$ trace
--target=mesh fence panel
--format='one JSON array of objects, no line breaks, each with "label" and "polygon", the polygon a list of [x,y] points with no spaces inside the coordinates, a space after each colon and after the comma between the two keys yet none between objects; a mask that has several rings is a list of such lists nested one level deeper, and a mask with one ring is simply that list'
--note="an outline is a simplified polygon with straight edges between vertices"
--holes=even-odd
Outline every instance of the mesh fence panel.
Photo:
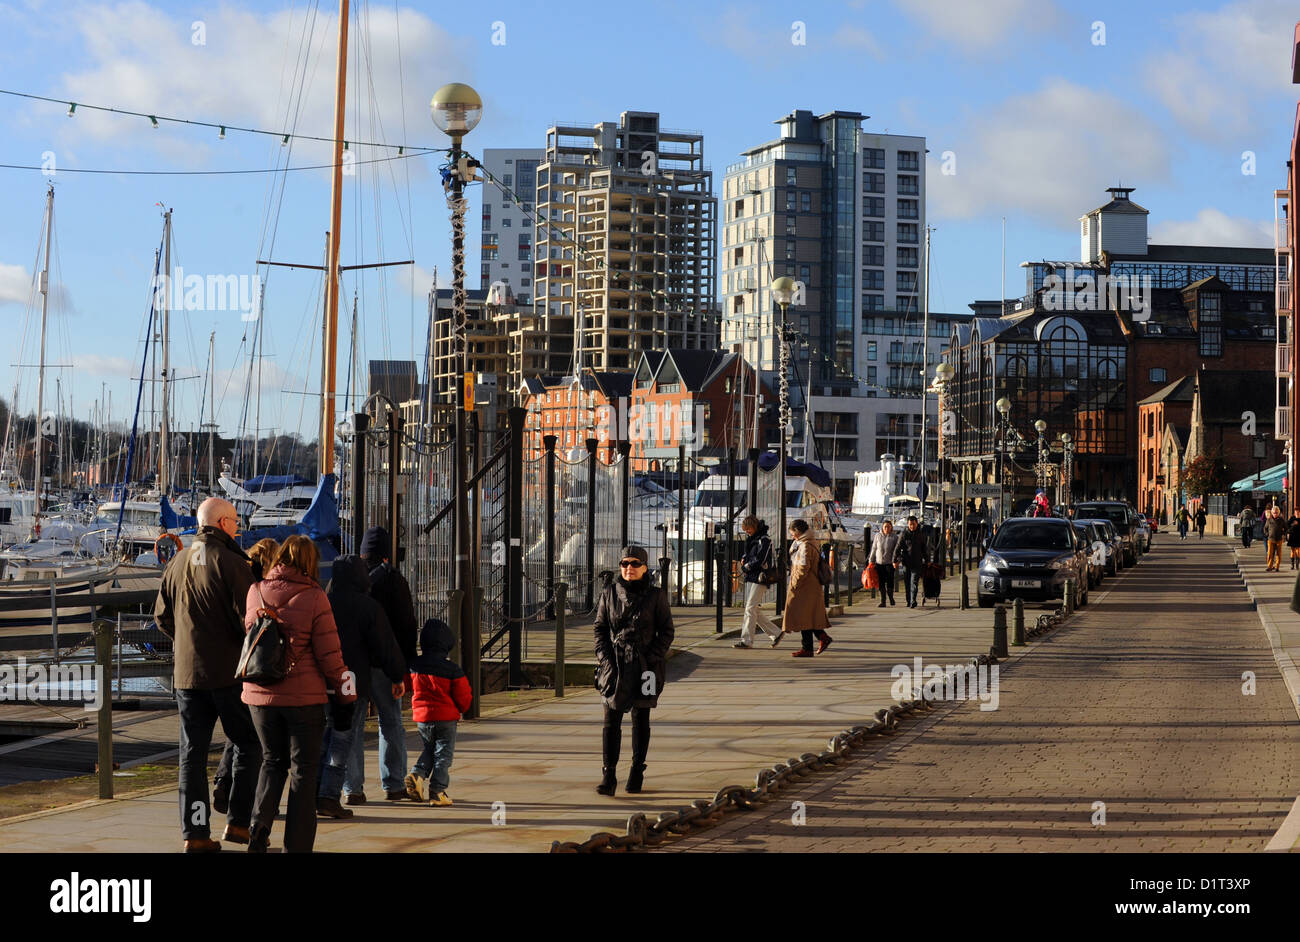
[{"label": "mesh fence panel", "polygon": [[424,532],[425,525],[451,500],[454,471],[454,447],[449,443],[433,444],[407,438],[404,442],[406,456],[404,462],[406,490],[402,504],[406,552],[403,571],[410,582],[419,625],[432,616],[446,621],[450,589],[453,583],[454,517],[450,512],[428,533]]},{"label": "mesh fence panel", "polygon": [[586,567],[586,508],[588,463],[585,458],[570,462],[564,456],[556,454],[556,509],[555,520],[556,580],[567,582],[570,607],[576,612],[590,612],[586,598],[589,589],[594,585]]}]

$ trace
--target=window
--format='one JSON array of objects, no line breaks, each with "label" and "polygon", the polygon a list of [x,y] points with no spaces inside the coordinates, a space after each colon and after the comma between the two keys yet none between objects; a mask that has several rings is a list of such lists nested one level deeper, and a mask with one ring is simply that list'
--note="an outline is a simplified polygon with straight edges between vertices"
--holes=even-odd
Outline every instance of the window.
[{"label": "window", "polygon": [[913,199],[897,199],[897,217],[904,219],[914,219],[918,218],[918,201]]},{"label": "window", "polygon": [[881,242],[885,241],[885,224],[882,222],[875,222],[867,221],[863,223],[863,237],[864,241]]},{"label": "window", "polygon": [[885,175],[880,173],[864,173],[864,184],[863,188],[866,193],[885,193]]},{"label": "window", "polygon": [[918,267],[918,249],[914,248],[905,248],[901,247],[897,249],[897,264],[899,267],[912,268]]},{"label": "window", "polygon": [[918,179],[915,175],[900,174],[896,176],[897,188],[897,192],[901,195],[919,195]]},{"label": "window", "polygon": [[501,224],[503,228],[507,228],[512,227],[512,221],[509,217],[501,219]]},{"label": "window", "polygon": [[1220,294],[1215,291],[1200,294],[1199,305],[1198,331],[1200,339],[1200,355],[1211,357],[1222,356],[1222,326],[1220,302]]},{"label": "window", "polygon": [[785,231],[787,235],[795,235],[796,231],[796,217],[792,216],[785,216]]},{"label": "window", "polygon": [[799,278],[806,284],[811,281],[811,266],[806,264],[799,265]]},{"label": "window", "polygon": [[1153,383],[1163,383],[1167,382],[1167,372],[1165,368],[1151,368],[1149,374],[1149,381]]},{"label": "window", "polygon": [[786,260],[794,261],[796,249],[796,242],[792,239],[786,239]]},{"label": "window", "polygon": [[885,249],[883,245],[867,245],[863,247],[863,264],[883,266],[885,263]]},{"label": "window", "polygon": [[895,309],[904,312],[915,312],[917,309],[917,302],[915,294],[910,295],[897,295],[895,299]]},{"label": "window", "polygon": [[738,266],[743,264],[743,247],[739,247],[734,250],[734,259],[733,264]]},{"label": "window", "polygon": [[885,202],[883,197],[864,197],[863,204],[863,212],[864,216],[881,217],[885,216]]},{"label": "window", "polygon": [[877,269],[868,269],[863,271],[863,289],[869,290],[884,291],[884,271]]},{"label": "window", "polygon": [[899,223],[897,226],[897,241],[901,243],[908,243],[915,244],[919,242],[918,235],[918,225],[913,223]]},{"label": "window", "polygon": [[877,366],[869,366],[867,369],[867,382],[872,385],[877,385]]},{"label": "window", "polygon": [[874,362],[877,358],[877,341],[868,341],[868,352],[867,359]]},{"label": "window", "polygon": [[885,153],[884,149],[878,148],[866,148],[863,152],[863,167],[871,169],[885,169]]},{"label": "window", "polygon": [[897,156],[898,160],[898,165],[897,169],[901,171],[915,171],[919,170],[919,152],[915,151],[899,151]]},{"label": "window", "polygon": [[503,174],[503,184],[508,187],[513,187],[513,174]]},{"label": "window", "polygon": [[797,168],[789,165],[786,169],[786,186],[795,186],[797,179]]},{"label": "window", "polygon": [[812,208],[811,203],[811,193],[808,191],[800,191],[800,212],[810,212]]},{"label": "window", "polygon": [[521,286],[531,286],[531,277],[521,277]]},{"label": "window", "polygon": [[884,310],[884,296],[879,294],[862,294],[862,306],[864,311],[875,311]]},{"label": "window", "polygon": [[901,291],[912,292],[916,291],[917,287],[917,275],[913,272],[899,271],[897,274],[897,290]]}]

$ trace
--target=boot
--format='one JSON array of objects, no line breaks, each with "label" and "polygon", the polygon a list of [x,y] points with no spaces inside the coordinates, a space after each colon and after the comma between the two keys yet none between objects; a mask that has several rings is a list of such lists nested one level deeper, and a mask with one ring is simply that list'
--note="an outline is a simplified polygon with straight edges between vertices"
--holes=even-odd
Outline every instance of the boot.
[{"label": "boot", "polygon": [[632,747],[633,751],[632,765],[626,785],[626,792],[633,794],[641,793],[642,788],[649,742],[648,716],[645,711],[633,711]]},{"label": "boot", "polygon": [[614,796],[616,791],[616,768],[611,766],[605,766],[603,769],[603,776],[601,782],[597,785],[596,790],[598,794],[606,796]]},{"label": "boot", "polygon": [[247,853],[266,853],[269,851],[270,829],[266,827],[260,827],[255,825],[251,828],[250,837],[247,849]]},{"label": "boot", "polygon": [[617,726],[607,725],[602,728],[602,739],[603,777],[596,790],[599,795],[614,796],[616,789],[616,769],[621,749],[621,723]]},{"label": "boot", "polygon": [[625,791],[630,794],[637,794],[641,792],[643,784],[644,774],[646,767],[644,764],[633,765],[629,773],[628,779],[625,787]]}]

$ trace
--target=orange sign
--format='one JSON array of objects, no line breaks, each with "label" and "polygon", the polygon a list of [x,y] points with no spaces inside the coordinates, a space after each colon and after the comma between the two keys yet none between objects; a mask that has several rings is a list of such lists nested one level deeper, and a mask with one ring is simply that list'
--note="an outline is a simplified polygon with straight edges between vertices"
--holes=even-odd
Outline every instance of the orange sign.
[{"label": "orange sign", "polygon": [[467,412],[472,412],[475,408],[475,398],[474,375],[471,371],[464,374],[464,407]]}]

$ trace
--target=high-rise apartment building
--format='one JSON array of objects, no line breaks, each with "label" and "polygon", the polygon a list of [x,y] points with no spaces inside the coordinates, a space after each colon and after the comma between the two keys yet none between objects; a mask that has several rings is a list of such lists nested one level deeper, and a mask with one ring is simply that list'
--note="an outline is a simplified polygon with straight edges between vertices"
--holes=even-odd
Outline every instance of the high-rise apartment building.
[{"label": "high-rise apartment building", "polygon": [[712,191],[712,173],[705,167],[702,133],[661,128],[658,113],[624,111],[617,122],[602,122],[593,126],[557,125],[548,129],[545,156],[537,171],[537,206],[540,219],[535,237],[534,304],[546,338],[550,373],[573,373],[578,366],[599,370],[632,370],[642,351],[671,347],[700,348],[716,344],[716,201]]},{"label": "high-rise apartment building", "polygon": [[542,148],[512,148],[508,149],[484,149],[482,157],[482,166],[510,192],[518,198],[518,202],[489,181],[482,186],[481,243],[481,288],[486,289],[496,282],[506,282],[519,304],[530,303],[532,296],[537,168],[546,153]]}]

